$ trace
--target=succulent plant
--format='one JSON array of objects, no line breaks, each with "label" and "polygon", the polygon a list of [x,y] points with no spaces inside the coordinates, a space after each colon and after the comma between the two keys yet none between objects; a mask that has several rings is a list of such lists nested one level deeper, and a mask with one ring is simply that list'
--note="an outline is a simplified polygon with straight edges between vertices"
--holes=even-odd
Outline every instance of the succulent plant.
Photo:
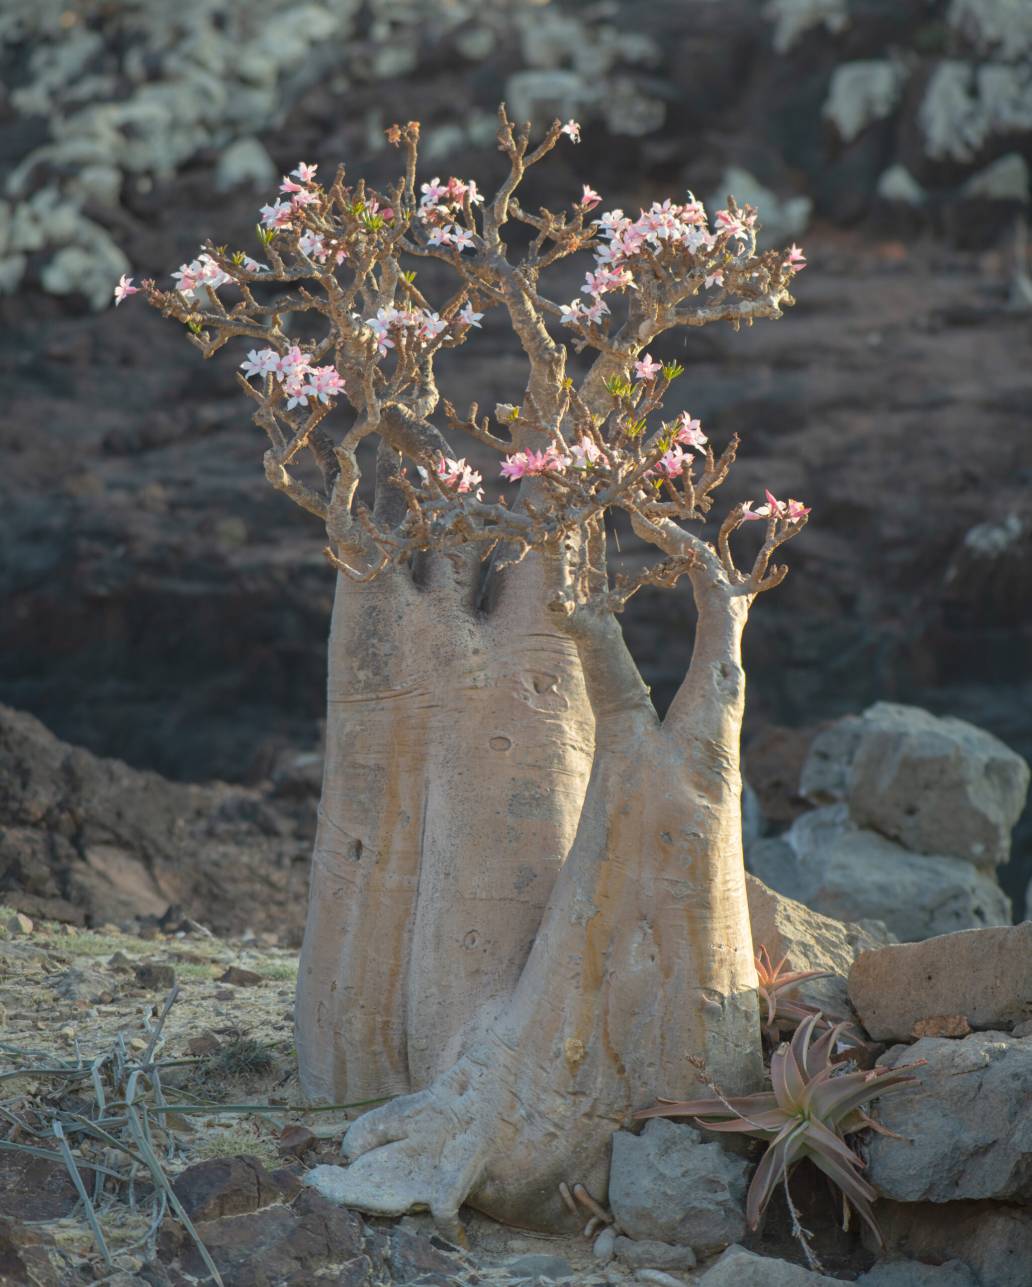
[{"label": "succulent plant", "polygon": [[862,1109],[874,1097],[917,1082],[909,1067],[846,1071],[832,1060],[844,1025],[826,1026],[815,1041],[813,1035],[823,1016],[816,1012],[806,1015],[788,1043],[782,1043],[770,1058],[771,1091],[729,1098],[721,1096],[685,1101],[660,1100],[656,1106],[636,1112],[635,1117],[692,1117],[705,1129],[724,1132],[739,1132],[770,1141],[748,1189],[746,1212],[749,1228],[756,1229],[775,1188],[803,1158],[810,1158],[842,1192],[847,1223],[850,1204],[870,1227],[881,1244],[882,1236],[870,1206],[878,1194],[859,1174],[865,1163],[843,1138],[866,1127],[881,1129]]},{"label": "succulent plant", "polygon": [[766,947],[761,945],[755,959],[759,985],[759,996],[763,1018],[764,1035],[776,1046],[780,1042],[783,1028],[791,1030],[797,1027],[803,1020],[817,1012],[816,1008],[785,994],[801,983],[814,978],[829,977],[832,971],[823,970],[785,971],[787,955],[774,964]]}]

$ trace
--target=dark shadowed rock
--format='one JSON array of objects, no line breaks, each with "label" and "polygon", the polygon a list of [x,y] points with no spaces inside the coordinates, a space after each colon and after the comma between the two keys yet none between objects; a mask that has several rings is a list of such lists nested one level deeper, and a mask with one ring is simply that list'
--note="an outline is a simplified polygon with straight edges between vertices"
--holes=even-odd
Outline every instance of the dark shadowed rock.
[{"label": "dark shadowed rock", "polygon": [[706,1271],[699,1280],[700,1287],[828,1287],[839,1281],[783,1260],[758,1255],[737,1245],[729,1247]]},{"label": "dark shadowed rock", "polygon": [[208,1159],[190,1166],[176,1177],[173,1187],[187,1214],[196,1222],[253,1212],[272,1204],[290,1201],[302,1187],[290,1173],[282,1169],[269,1173],[255,1157],[241,1156]]},{"label": "dark shadowed rock", "polygon": [[958,1260],[971,1269],[980,1287],[1028,1287],[1032,1262],[1032,1212],[1026,1207],[987,1201],[953,1201],[946,1203],[906,1203],[883,1201],[877,1207],[878,1220],[890,1253],[927,1261]]}]

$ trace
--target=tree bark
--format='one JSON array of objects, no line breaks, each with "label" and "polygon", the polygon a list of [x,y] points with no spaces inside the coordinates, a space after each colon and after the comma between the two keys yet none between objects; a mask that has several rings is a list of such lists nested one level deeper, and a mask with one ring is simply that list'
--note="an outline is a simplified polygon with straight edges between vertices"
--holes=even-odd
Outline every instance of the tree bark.
[{"label": "tree bark", "polygon": [[391,568],[366,585],[338,579],[330,642],[326,760],[296,1006],[297,1041],[303,1090],[315,1102],[345,1102],[401,1093],[426,1084],[457,1058],[471,1019],[508,998],[526,960],[556,875],[575,834],[591,763],[593,724],[575,648],[544,608],[539,560],[534,555],[508,571],[491,615],[473,609],[473,567],[459,573],[447,559],[434,557],[419,587],[406,569]]},{"label": "tree bark", "polygon": [[569,1229],[574,1221],[559,1195],[559,1184],[582,1182],[600,1200],[607,1191],[609,1138],[633,1110],[661,1095],[689,1097],[698,1089],[694,1055],[728,1094],[756,1089],[762,1073],[756,991],[741,849],[739,739],[744,698],[740,643],[749,601],[721,578],[699,569],[692,575],[701,614],[691,668],[665,722],[659,722],[613,617],[581,609],[566,626],[580,653],[596,723],[594,762],[575,840],[557,879],[524,968],[503,1010],[483,1014],[460,1057],[424,1090],[376,1109],[350,1127],[343,1146],[352,1164],[335,1178],[334,1195],[351,1205],[384,1215],[429,1206],[441,1226],[456,1236],[462,1201],[506,1222],[543,1230]]}]

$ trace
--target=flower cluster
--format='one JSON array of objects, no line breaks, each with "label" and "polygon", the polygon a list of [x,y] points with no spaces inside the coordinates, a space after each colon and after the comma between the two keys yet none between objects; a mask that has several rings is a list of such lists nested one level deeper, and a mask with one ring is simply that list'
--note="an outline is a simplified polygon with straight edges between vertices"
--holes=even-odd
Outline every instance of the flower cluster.
[{"label": "flower cluster", "polygon": [[742,508],[742,516],[744,520],[752,520],[757,521],[767,519],[773,516],[786,521],[796,521],[806,517],[812,511],[797,500],[779,501],[769,490],[765,490],[766,504],[754,510],[751,502],[746,502]]},{"label": "flower cluster", "polygon": [[437,176],[421,186],[421,196],[416,216],[428,227],[428,245],[451,247],[460,252],[475,245],[473,233],[458,222],[463,212],[466,199],[473,205],[482,204],[484,199],[473,180],[463,181],[453,176],[443,185]]},{"label": "flower cluster", "polygon": [[[483,499],[482,475],[467,464],[465,458],[453,459],[442,454],[433,464],[434,475],[442,487],[460,494],[472,493],[478,501]],[[417,471],[424,482],[428,481],[428,472],[420,466]]]},{"label": "flower cluster", "polygon": [[270,375],[278,380],[287,396],[287,410],[299,405],[307,407],[309,398],[325,404],[344,390],[344,381],[333,365],[312,367],[310,356],[294,344],[283,355],[271,348],[250,351],[241,366],[246,378]]},{"label": "flower cluster", "polygon": [[527,476],[537,476],[561,473],[571,467],[580,470],[586,470],[593,466],[608,466],[609,460],[598,444],[586,435],[564,452],[553,445],[542,451],[527,450],[507,455],[499,472],[509,481],[515,481]]},{"label": "flower cluster", "polygon": [[[410,331],[416,339],[424,343],[430,342],[446,329],[448,323],[435,312],[424,309],[408,309],[402,310],[390,305],[379,309],[374,317],[365,320],[365,325],[375,338],[379,355],[386,356],[389,349],[396,347],[396,341],[391,338],[391,332]],[[483,314],[472,314],[472,309],[461,319],[469,325],[479,325],[479,320],[471,320],[471,316],[479,319]]]},{"label": "flower cluster", "polygon": [[172,276],[177,283],[176,289],[187,298],[197,298],[197,287],[205,287],[214,290],[232,280],[228,274],[223,271],[209,253],[203,252],[189,264],[183,264]]},{"label": "flower cluster", "polygon": [[318,166],[301,162],[289,175],[284,177],[279,190],[286,196],[286,200],[278,199],[260,209],[261,221],[266,229],[279,230],[291,229],[295,215],[306,206],[318,203],[319,195],[303,185],[314,183]]},{"label": "flower cluster", "polygon": [[[634,287],[633,265],[646,253],[655,254],[666,245],[677,246],[693,254],[713,250],[718,236],[709,230],[704,205],[689,194],[688,203],[655,202],[634,221],[618,209],[603,213],[595,222],[601,243],[595,251],[595,268],[587,273],[580,291],[591,298],[590,305],[577,300],[561,307],[562,323],[570,325],[585,321],[598,324],[609,309],[603,297],[608,293]],[[726,210],[716,216],[719,232],[729,231],[746,238],[756,214],[730,216]],[[598,204],[598,195],[586,186],[581,204],[587,210]],[[706,277],[705,285],[722,284],[722,272],[717,270]]]}]

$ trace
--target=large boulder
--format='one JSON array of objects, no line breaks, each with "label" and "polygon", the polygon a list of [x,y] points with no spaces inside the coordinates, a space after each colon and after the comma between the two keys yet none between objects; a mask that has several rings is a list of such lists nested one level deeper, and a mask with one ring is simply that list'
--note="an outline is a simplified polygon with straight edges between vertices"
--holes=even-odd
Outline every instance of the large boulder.
[{"label": "large boulder", "polygon": [[1032,1200],[1032,1038],[1021,1039],[993,1032],[973,1034],[961,1040],[927,1037],[910,1046],[894,1046],[878,1063],[892,1067],[925,1062],[913,1072],[920,1085],[879,1101],[876,1112],[878,1122],[904,1139],[877,1134],[868,1142],[869,1180],[883,1196],[905,1202],[951,1202],[961,1199]]},{"label": "large boulder", "polygon": [[840,1281],[784,1260],[758,1255],[737,1245],[728,1248],[707,1270],[699,1280],[699,1287],[830,1287]]},{"label": "large boulder", "polygon": [[845,981],[858,955],[884,946],[891,938],[883,923],[872,921],[861,924],[850,924],[824,915],[778,892],[753,875],[746,875],[747,893],[754,946],[757,951],[764,946],[774,962],[786,957],[789,970],[828,970],[828,977],[809,980],[799,985],[795,994],[803,1001],[833,1015],[848,1013],[849,1003]]},{"label": "large boulder", "polygon": [[891,1253],[936,1261],[957,1259],[972,1270],[980,1287],[1028,1287],[1032,1275],[1032,1209],[989,1201],[962,1201],[945,1204],[882,1202],[877,1207],[878,1221]]},{"label": "large boulder", "polygon": [[848,805],[836,803],[801,815],[781,838],[758,840],[748,854],[749,870],[769,886],[827,916],[850,922],[880,919],[899,940],[912,941],[967,928],[1011,923],[1010,901],[988,873],[956,857],[912,853],[875,832],[861,829],[850,818]]},{"label": "large boulder", "polygon": [[966,930],[920,942],[882,946],[860,952],[848,975],[849,997],[869,1034],[879,1041],[903,1041],[910,1038],[918,1021],[949,1015],[962,1015],[973,1029],[1005,1029],[1032,1018],[1032,921],[1018,925]]},{"label": "large boulder", "polygon": [[700,1252],[725,1247],[745,1235],[744,1201],[749,1164],[714,1141],[706,1141],[694,1127],[662,1118],[650,1119],[639,1136],[621,1130],[614,1135],[609,1190],[610,1207],[618,1225],[630,1238],[690,1246]]},{"label": "large boulder", "polygon": [[879,1262],[856,1280],[858,1287],[980,1287],[979,1281],[972,1270],[960,1260],[952,1260],[942,1264],[927,1264],[907,1259],[887,1259]]},{"label": "large boulder", "polygon": [[850,766],[848,792],[850,814],[858,826],[875,830],[917,853],[950,856],[990,868],[1009,861],[1011,832],[1024,806],[1030,779],[1029,766],[1022,758],[990,734],[960,719],[934,716],[920,708],[880,702],[864,712],[860,737]]}]

